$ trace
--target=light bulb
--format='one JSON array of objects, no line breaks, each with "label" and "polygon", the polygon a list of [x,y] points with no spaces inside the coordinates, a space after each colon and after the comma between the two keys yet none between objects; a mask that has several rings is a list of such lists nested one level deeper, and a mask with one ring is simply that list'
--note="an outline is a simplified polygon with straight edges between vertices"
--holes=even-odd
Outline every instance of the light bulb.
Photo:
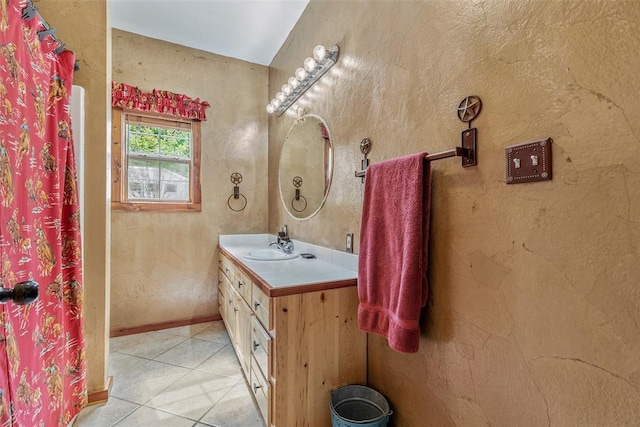
[{"label": "light bulb", "polygon": [[299,81],[294,77],[290,77],[288,80],[288,84],[289,84],[291,88],[295,90],[299,85]]},{"label": "light bulb", "polygon": [[288,84],[284,84],[281,89],[284,94],[287,95],[291,94],[292,92],[292,87],[287,83]]},{"label": "light bulb", "polygon": [[277,99],[274,98],[271,102],[271,103],[276,109],[281,105],[281,101]]},{"label": "light bulb", "polygon": [[295,74],[296,79],[300,81],[301,82],[306,79],[307,75],[308,75],[306,71],[306,70],[301,67],[296,69]]},{"label": "light bulb", "polygon": [[266,106],[266,110],[268,114],[272,114],[275,110],[275,106],[273,104],[269,104]]},{"label": "light bulb", "polygon": [[276,95],[276,99],[277,99],[282,102],[286,99],[286,95],[284,93],[280,92],[279,91]]},{"label": "light bulb", "polygon": [[320,61],[325,58],[326,54],[326,50],[324,46],[322,45],[317,45],[313,50],[313,56],[315,60]]},{"label": "light bulb", "polygon": [[309,72],[313,71],[316,67],[317,66],[317,62],[313,58],[309,57],[304,60],[304,69]]}]

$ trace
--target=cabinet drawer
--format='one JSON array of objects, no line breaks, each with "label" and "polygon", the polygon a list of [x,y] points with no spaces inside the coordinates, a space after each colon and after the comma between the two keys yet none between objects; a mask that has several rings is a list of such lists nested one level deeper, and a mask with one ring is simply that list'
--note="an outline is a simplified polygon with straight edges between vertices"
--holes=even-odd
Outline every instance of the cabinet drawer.
[{"label": "cabinet drawer", "polygon": [[269,423],[268,414],[268,400],[270,392],[270,385],[259,370],[253,368],[253,362],[256,360],[252,360],[250,384],[252,392],[257,402],[265,423]]},{"label": "cabinet drawer", "polygon": [[271,349],[271,338],[257,319],[253,316],[252,320],[251,341],[251,351],[255,361],[256,361],[258,366],[265,378],[269,378],[270,373],[268,369],[269,363],[269,356]]},{"label": "cabinet drawer", "polygon": [[235,280],[236,281],[232,282],[234,286],[238,292],[242,297],[248,305],[251,305],[251,293],[252,283],[246,275],[241,271],[237,268],[235,276]]},{"label": "cabinet drawer", "polygon": [[227,310],[232,310],[233,306],[233,291],[232,291],[230,283],[226,276],[223,275],[221,279],[221,283],[220,284],[222,292],[222,293],[225,297],[226,302],[227,306]]},{"label": "cabinet drawer", "polygon": [[223,254],[219,252],[219,268],[226,277],[232,282],[233,282],[235,274],[235,267],[231,261]]},{"label": "cabinet drawer", "polygon": [[270,317],[270,299],[267,295],[263,293],[257,285],[252,284],[252,298],[251,307],[255,314],[267,331],[269,331],[273,329],[272,323]]}]

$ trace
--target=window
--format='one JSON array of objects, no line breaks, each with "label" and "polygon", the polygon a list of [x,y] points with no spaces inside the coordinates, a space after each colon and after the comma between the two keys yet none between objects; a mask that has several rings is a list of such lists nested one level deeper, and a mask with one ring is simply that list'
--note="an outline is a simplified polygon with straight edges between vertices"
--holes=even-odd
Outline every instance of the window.
[{"label": "window", "polygon": [[150,115],[114,109],[113,113],[112,150],[112,209],[144,211],[201,211],[200,177],[200,122],[168,116]]}]

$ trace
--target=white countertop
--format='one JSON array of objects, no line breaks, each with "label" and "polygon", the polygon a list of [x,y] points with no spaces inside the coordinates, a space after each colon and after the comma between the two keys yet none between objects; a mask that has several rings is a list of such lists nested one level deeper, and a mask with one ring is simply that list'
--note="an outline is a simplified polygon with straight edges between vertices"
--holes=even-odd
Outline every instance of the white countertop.
[{"label": "white countertop", "polygon": [[245,257],[250,251],[258,249],[267,249],[269,244],[277,239],[275,235],[265,234],[239,234],[237,235],[221,235],[219,239],[219,245],[242,263],[271,287],[278,288],[357,279],[357,270],[358,256],[356,255],[310,244],[293,239],[295,253],[310,253],[316,256],[313,260],[300,257],[288,260],[276,261],[266,261],[252,260]]}]

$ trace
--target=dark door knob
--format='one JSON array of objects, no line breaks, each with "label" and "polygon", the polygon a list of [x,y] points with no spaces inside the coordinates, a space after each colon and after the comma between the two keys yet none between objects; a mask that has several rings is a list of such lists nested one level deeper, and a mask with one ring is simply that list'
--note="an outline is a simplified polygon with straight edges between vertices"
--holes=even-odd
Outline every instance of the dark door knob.
[{"label": "dark door knob", "polygon": [[27,305],[38,299],[39,290],[39,286],[37,282],[31,280],[23,282],[17,284],[11,289],[3,287],[0,287],[0,303],[5,303],[11,300],[18,305]]}]

